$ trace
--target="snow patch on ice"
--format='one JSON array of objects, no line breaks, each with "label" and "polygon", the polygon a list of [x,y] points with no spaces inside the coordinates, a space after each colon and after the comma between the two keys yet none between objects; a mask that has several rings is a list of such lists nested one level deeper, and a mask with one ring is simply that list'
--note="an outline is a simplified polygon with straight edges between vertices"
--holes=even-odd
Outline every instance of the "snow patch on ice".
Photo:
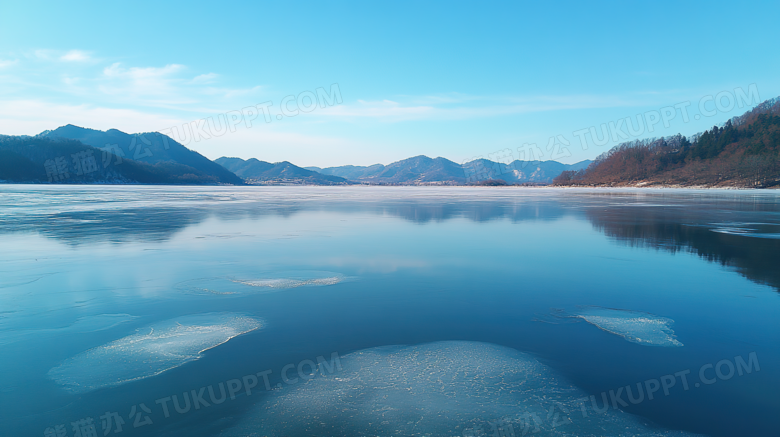
[{"label": "snow patch on ice", "polygon": [[625,310],[594,307],[590,307],[582,311],[576,316],[605,331],[622,337],[630,342],[649,346],[680,347],[684,345],[677,340],[674,332],[670,326],[675,322],[671,319],[641,312]]},{"label": "snow patch on ice", "polygon": [[48,372],[48,376],[62,386],[65,390],[75,393],[82,393],[100,388],[120,385],[128,382],[153,376],[200,358],[202,352],[222,344],[239,335],[258,329],[261,325],[259,321],[244,315],[229,313],[208,313],[174,318],[139,329],[136,333],[84,352],[68,359]]},{"label": "snow patch on ice", "polygon": [[284,279],[280,278],[274,279],[244,280],[234,280],[234,282],[255,287],[264,287],[276,289],[284,289],[295,288],[303,286],[312,286],[335,285],[343,280],[339,277],[323,277],[325,278],[303,279],[305,280],[293,279]]},{"label": "snow patch on ice", "polygon": [[500,435],[495,426],[500,426],[504,435],[522,435],[529,434],[551,436],[686,436],[690,434],[651,427],[635,417],[614,408],[598,414],[581,414],[582,400],[587,397],[583,391],[565,381],[530,355],[497,345],[476,342],[448,341],[415,346],[397,346],[372,348],[344,355],[334,374],[326,374],[271,393],[269,398],[259,404],[232,428],[223,432],[222,436],[278,436],[301,435],[341,436],[392,435],[417,436]]},{"label": "snow patch on ice", "polygon": [[231,277],[224,277],[202,278],[184,281],[176,285],[177,289],[189,294],[240,295],[253,293],[272,292],[302,287],[311,287],[335,285],[350,279],[340,274],[331,272],[311,271],[293,271],[291,272],[278,272],[261,275],[246,275]]}]

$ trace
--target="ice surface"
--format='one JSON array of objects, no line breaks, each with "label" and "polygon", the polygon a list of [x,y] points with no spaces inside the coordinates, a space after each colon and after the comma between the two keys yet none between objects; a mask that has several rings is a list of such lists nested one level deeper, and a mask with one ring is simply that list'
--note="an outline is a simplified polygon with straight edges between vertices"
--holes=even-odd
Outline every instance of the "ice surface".
[{"label": "ice surface", "polygon": [[239,335],[257,329],[261,326],[259,321],[244,315],[231,313],[208,313],[174,318],[139,329],[137,333],[89,350],[70,358],[48,372],[48,376],[70,392],[81,393],[104,387],[109,387],[156,375],[199,358],[202,352],[226,342]]},{"label": "ice surface", "polygon": [[134,316],[126,314],[100,314],[98,315],[90,316],[79,318],[74,324],[69,327],[63,329],[71,332],[78,333],[95,332],[109,329],[124,323],[129,322],[137,318]]},{"label": "ice surface", "polygon": [[[651,427],[638,418],[614,409],[599,413],[589,410],[587,416],[583,415],[581,406],[585,393],[564,381],[531,356],[505,347],[484,343],[456,341],[421,345],[372,348],[345,355],[341,359],[342,369],[273,392],[268,399],[260,403],[233,427],[223,432],[221,436],[280,436],[303,435],[364,436],[384,435],[423,436],[501,435],[578,436],[683,436],[688,434]],[[501,428],[502,435],[492,429],[491,424]]]},{"label": "ice surface", "polygon": [[50,328],[34,329],[6,330],[0,331],[0,345],[5,345],[20,341],[34,341],[42,337],[95,332],[109,329],[119,325],[136,319],[136,317],[126,314],[100,314],[97,315],[81,317],[70,326],[59,328]]},{"label": "ice surface", "polygon": [[670,326],[675,322],[670,319],[641,312],[625,310],[594,307],[590,307],[575,315],[607,332],[618,335],[631,342],[643,345],[652,346],[677,347],[684,346],[681,342],[677,340],[674,332]]}]

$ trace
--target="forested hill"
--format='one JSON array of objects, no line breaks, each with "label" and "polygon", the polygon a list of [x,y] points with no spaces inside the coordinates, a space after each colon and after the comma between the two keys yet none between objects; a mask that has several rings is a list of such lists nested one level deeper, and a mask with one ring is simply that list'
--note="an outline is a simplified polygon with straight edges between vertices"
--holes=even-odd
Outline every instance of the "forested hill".
[{"label": "forested hill", "polygon": [[[223,175],[209,173],[172,160],[158,162],[153,164],[128,158],[116,144],[114,148],[101,148],[93,147],[77,140],[59,137],[39,136],[0,136],[0,182],[25,183],[123,184],[130,183],[157,184],[219,184],[224,182],[220,179]],[[241,180],[230,172],[224,171],[241,185]]]},{"label": "forested hill", "polygon": [[640,140],[620,144],[597,158],[586,170],[562,172],[553,182],[557,185],[593,186],[649,186],[656,185],[734,187],[780,187],[780,97],[765,102],[741,116],[733,118],[721,127],[716,126],[689,139],[681,135],[656,139]]},{"label": "forested hill", "polygon": [[167,136],[156,132],[130,134],[114,129],[103,131],[70,125],[65,125],[54,130],[41,133],[36,137],[77,140],[84,144],[109,153],[144,164],[149,164],[163,174],[172,183],[202,183],[243,184],[242,180],[234,174],[195,151],[191,150]]}]

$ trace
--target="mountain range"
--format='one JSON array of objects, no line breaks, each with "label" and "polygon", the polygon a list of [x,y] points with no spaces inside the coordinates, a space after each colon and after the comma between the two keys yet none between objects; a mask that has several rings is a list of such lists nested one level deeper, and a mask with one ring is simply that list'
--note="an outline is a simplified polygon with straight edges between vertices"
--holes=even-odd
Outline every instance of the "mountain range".
[{"label": "mountain range", "polygon": [[114,129],[104,131],[69,125],[32,136],[0,136],[0,181],[35,183],[83,183],[208,184],[250,184],[279,185],[296,184],[319,185],[369,184],[374,185],[429,185],[508,184],[530,183],[547,184],[564,171],[578,171],[587,167],[590,161],[567,165],[552,161],[537,162],[519,161],[503,164],[481,159],[461,165],[442,157],[432,158],[421,155],[384,165],[301,168],[289,162],[270,163],[253,158],[247,160],[225,157],[212,161],[165,135],[155,132],[130,134]]},{"label": "mountain range", "polygon": [[321,185],[361,184],[382,185],[477,185],[544,184],[594,186],[643,186],[650,185],[760,187],[780,186],[780,97],[763,102],[744,114],[689,138],[680,135],[629,142],[618,145],[592,162],[588,160],[569,165],[553,161],[518,161],[499,163],[484,159],[458,164],[442,157],[432,158],[420,155],[385,165],[300,168],[289,162],[270,163],[253,158],[247,160],[223,157],[213,161],[158,132],[128,134],[115,129],[103,131],[68,125],[33,136],[0,136],[0,181],[34,183],[135,183],[158,184],[298,184]]},{"label": "mountain range", "polygon": [[434,159],[421,155],[387,165],[377,164],[370,166],[345,166],[324,168],[314,167],[306,167],[306,169],[329,175],[339,176],[349,180],[363,183],[386,184],[444,184],[461,185],[493,180],[500,180],[510,184],[530,183],[547,184],[564,171],[577,171],[587,168],[591,161],[587,160],[569,165],[553,161],[524,161],[516,160],[507,164],[498,163],[485,159],[478,159],[461,165],[440,157]]}]

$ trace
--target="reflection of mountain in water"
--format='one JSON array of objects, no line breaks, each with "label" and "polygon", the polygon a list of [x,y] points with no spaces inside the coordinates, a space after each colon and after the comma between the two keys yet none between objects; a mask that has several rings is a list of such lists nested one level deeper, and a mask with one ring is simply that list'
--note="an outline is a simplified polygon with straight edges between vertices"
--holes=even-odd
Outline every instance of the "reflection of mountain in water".
[{"label": "reflection of mountain in water", "polygon": [[776,216],[780,207],[776,196],[740,193],[642,192],[552,190],[496,191],[376,191],[367,196],[365,191],[340,191],[338,196],[309,195],[307,191],[213,191],[163,190],[146,193],[135,193],[125,190],[48,191],[36,194],[27,189],[10,191],[6,207],[0,211],[0,234],[33,232],[73,245],[103,243],[156,242],[168,240],[178,232],[211,218],[227,221],[254,220],[272,216],[287,217],[303,213],[328,212],[349,216],[355,214],[396,217],[419,224],[458,219],[482,223],[505,218],[513,222],[556,220],[566,216],[588,218],[595,228],[614,239],[632,246],[662,249],[670,252],[689,251],[709,261],[732,267],[751,280],[780,289],[780,269],[775,268],[780,255],[780,238],[772,238],[780,227]]},{"label": "reflection of mountain in water", "polygon": [[[738,212],[721,208],[694,209],[679,207],[652,206],[648,207],[613,206],[608,209],[600,208],[589,208],[586,212],[594,227],[614,239],[634,247],[646,247],[665,250],[671,252],[686,251],[696,254],[708,261],[735,268],[738,272],[753,281],[774,287],[780,292],[780,270],[777,266],[777,261],[780,257],[780,239],[753,237],[744,235],[716,232],[726,223],[750,223],[754,211]],[[757,206],[753,210],[765,209]]]},{"label": "reflection of mountain in water", "polygon": [[[48,237],[54,238],[73,245],[105,242],[116,243],[165,241],[178,231],[201,221],[204,217],[196,210],[189,210],[181,208],[151,209],[142,208],[111,211],[98,211],[68,212],[35,219],[35,222],[23,221],[12,225],[10,229],[23,232],[32,229]],[[7,227],[3,225],[3,230],[8,231]]]},{"label": "reflection of mountain in water", "polygon": [[227,202],[215,205],[189,206],[176,206],[176,201],[165,207],[155,206],[118,209],[108,203],[105,209],[100,208],[84,211],[80,210],[46,213],[41,211],[0,215],[0,234],[33,232],[74,245],[106,242],[117,243],[166,241],[178,232],[190,226],[197,225],[212,216],[225,221],[248,219],[255,220],[269,216],[288,217],[305,212],[324,211],[346,214],[364,213],[400,218],[420,224],[461,218],[479,222],[508,218],[515,222],[527,220],[554,220],[563,216],[567,212],[560,204],[537,202],[522,205],[509,202],[473,201],[469,202],[435,201],[424,203],[417,201],[363,202],[326,201],[309,201],[271,204]]},{"label": "reflection of mountain in water", "polygon": [[542,202],[536,201],[522,204],[509,201],[448,201],[438,201],[425,203],[417,202],[400,202],[387,204],[367,205],[368,209],[381,214],[397,217],[421,224],[433,221],[442,221],[460,218],[480,222],[506,218],[515,222],[527,220],[554,220],[563,216],[567,211],[557,202]]}]

